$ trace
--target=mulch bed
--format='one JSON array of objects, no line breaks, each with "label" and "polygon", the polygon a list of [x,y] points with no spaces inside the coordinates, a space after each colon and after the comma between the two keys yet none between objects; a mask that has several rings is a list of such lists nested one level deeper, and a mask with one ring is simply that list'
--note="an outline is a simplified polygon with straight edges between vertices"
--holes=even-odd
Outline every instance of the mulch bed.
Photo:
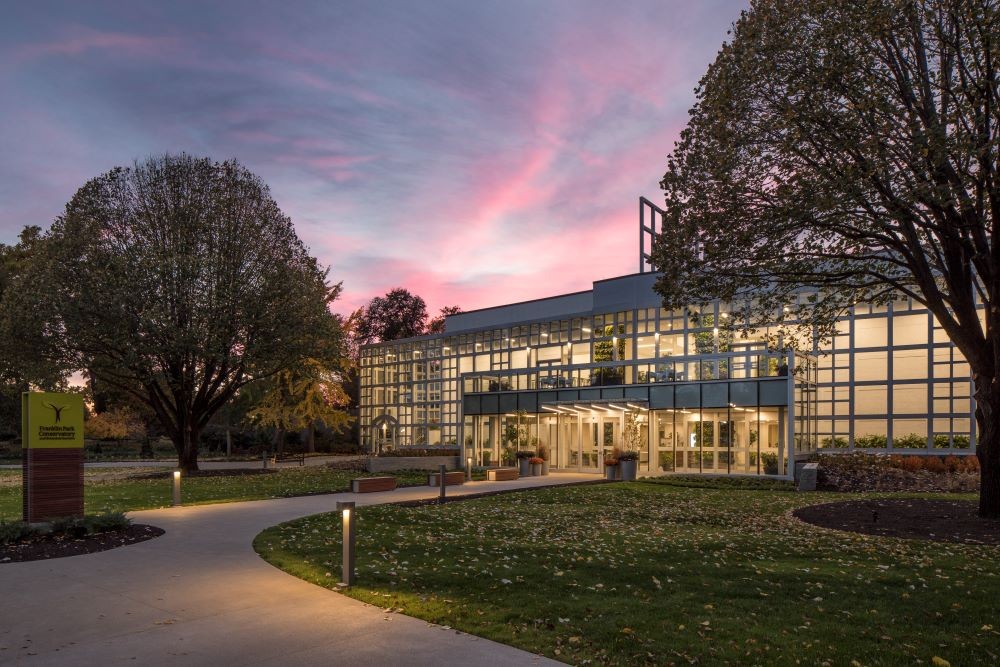
[{"label": "mulch bed", "polygon": [[110,531],[78,538],[65,535],[50,535],[35,537],[22,542],[6,545],[0,545],[0,563],[40,560],[65,557],[103,551],[145,541],[162,535],[165,531],[157,527],[141,524],[135,524],[124,530]]},{"label": "mulch bed", "polygon": [[828,528],[871,535],[971,544],[1000,545],[1000,520],[989,520],[978,517],[975,501],[962,501],[919,499],[873,499],[812,505],[795,510],[792,514],[804,522]]}]

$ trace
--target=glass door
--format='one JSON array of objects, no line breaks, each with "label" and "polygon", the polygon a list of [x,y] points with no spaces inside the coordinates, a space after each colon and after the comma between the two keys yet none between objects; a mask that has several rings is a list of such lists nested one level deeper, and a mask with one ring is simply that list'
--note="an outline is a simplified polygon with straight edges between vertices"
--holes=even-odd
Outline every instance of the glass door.
[{"label": "glass door", "polygon": [[603,460],[601,428],[602,424],[600,418],[593,416],[583,416],[582,421],[582,431],[580,463],[581,472],[602,472]]},{"label": "glass door", "polygon": [[580,465],[580,419],[578,415],[561,414],[557,417],[559,422],[558,445],[558,457],[559,467],[572,470],[578,470]]}]

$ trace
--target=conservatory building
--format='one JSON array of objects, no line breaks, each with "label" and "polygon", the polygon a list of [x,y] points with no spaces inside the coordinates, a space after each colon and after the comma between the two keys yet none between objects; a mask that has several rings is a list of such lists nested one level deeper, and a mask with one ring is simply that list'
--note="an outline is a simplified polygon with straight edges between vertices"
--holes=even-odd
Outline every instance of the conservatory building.
[{"label": "conservatory building", "polygon": [[594,282],[591,290],[456,314],[447,318],[445,333],[364,346],[361,353],[361,434],[363,446],[373,452],[413,445],[455,445],[478,466],[510,464],[517,450],[532,450],[544,456],[555,470],[598,473],[612,448],[639,451],[639,471],[793,476],[794,462],[823,447],[902,453],[966,453],[974,451],[975,439],[969,367],[931,315],[918,304],[904,298],[881,306],[858,305],[838,323],[836,335],[825,345],[814,344],[810,354],[769,346],[767,330],[743,337],[736,314],[724,302],[673,311],[662,309],[645,249],[657,229],[659,210],[645,199],[640,201],[640,273]]}]

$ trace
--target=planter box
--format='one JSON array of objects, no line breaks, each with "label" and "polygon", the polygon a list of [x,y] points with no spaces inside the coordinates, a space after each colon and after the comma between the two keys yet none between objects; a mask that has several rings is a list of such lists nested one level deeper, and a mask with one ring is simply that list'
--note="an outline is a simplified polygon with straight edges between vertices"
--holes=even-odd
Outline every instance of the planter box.
[{"label": "planter box", "polygon": [[[445,472],[445,486],[458,485],[464,484],[465,480],[465,475],[464,471]],[[439,473],[433,473],[428,476],[428,486],[436,487],[440,487],[439,477]]]},{"label": "planter box", "polygon": [[542,476],[543,472],[542,471],[543,464],[531,464],[531,476]]},{"label": "planter box", "polygon": [[620,473],[620,479],[624,481],[635,481],[637,476],[638,461],[634,460],[628,460],[624,461],[620,461],[619,465]]},{"label": "planter box", "polygon": [[487,481],[508,481],[517,480],[519,476],[518,470],[514,468],[495,468],[487,470]]},{"label": "planter box", "polygon": [[611,466],[605,465],[605,480],[614,480],[618,479],[619,466],[617,465]]},{"label": "planter box", "polygon": [[357,493],[377,492],[395,490],[397,483],[396,477],[387,476],[385,477],[357,478],[352,480],[352,492]]},{"label": "planter box", "polygon": [[369,457],[367,464],[367,470],[373,473],[392,472],[402,470],[424,470],[437,472],[440,465],[445,465],[448,469],[463,468],[461,457],[453,456],[419,456],[417,457]]},{"label": "planter box", "polygon": [[520,476],[524,477],[531,476],[531,465],[529,459],[523,458],[518,460],[518,464],[519,472]]},{"label": "planter box", "polygon": [[549,473],[549,464],[548,460],[544,460],[546,461],[542,464],[542,469],[541,474],[546,477]]}]

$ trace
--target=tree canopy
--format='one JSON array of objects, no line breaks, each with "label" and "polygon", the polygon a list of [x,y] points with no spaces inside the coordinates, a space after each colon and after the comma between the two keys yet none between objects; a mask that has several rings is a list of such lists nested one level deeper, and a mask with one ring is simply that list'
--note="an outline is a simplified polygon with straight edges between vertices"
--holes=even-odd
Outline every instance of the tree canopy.
[{"label": "tree canopy", "polygon": [[312,356],[330,318],[328,307],[339,292],[296,235],[291,220],[282,213],[263,181],[235,161],[218,162],[182,154],[157,157],[123,168],[116,168],[88,182],[75,194],[46,237],[46,258],[31,282],[39,287],[36,298],[54,312],[48,329],[57,333],[61,352],[74,368],[86,368],[101,382],[124,391],[150,407],[174,443],[183,469],[197,469],[198,437],[213,415],[243,386],[294,367]]},{"label": "tree canopy", "polygon": [[426,330],[427,311],[424,299],[411,293],[403,287],[390,290],[384,297],[374,297],[366,307],[357,328],[357,336],[364,343],[394,340],[422,335]]},{"label": "tree canopy", "polygon": [[1000,517],[1000,335],[1000,250],[994,225],[1000,212],[1000,186],[997,179],[998,126],[1000,122],[1000,13],[996,0],[755,0],[734,26],[731,37],[701,81],[689,122],[669,159],[662,183],[666,202],[665,232],[655,242],[651,261],[662,274],[656,286],[668,308],[719,298],[747,305],[747,327],[790,320],[811,331],[828,334],[834,320],[858,301],[884,302],[896,294],[907,295],[928,308],[970,363],[975,381],[979,454],[983,472],[980,513]]}]

